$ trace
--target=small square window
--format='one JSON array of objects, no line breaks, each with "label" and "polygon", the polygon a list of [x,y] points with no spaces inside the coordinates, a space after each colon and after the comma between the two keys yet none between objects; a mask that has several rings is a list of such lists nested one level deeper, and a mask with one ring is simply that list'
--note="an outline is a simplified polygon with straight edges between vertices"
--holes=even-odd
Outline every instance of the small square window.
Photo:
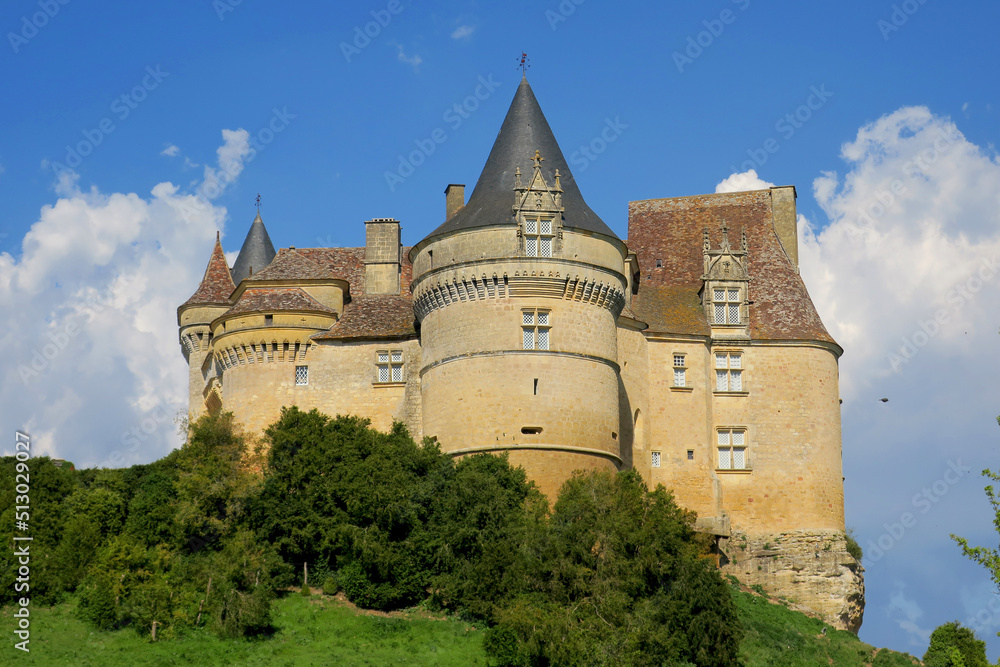
[{"label": "small square window", "polygon": [[694,458],[694,450],[687,450],[686,455],[687,453],[687,460],[693,460]]},{"label": "small square window", "polygon": [[676,353],[673,357],[673,365],[676,367],[685,367],[685,359],[684,355],[676,355]]},{"label": "small square window", "polygon": [[652,458],[651,459],[651,464],[653,468],[657,468],[661,467],[661,453],[655,451],[651,453]]},{"label": "small square window", "polygon": [[295,385],[308,385],[308,366],[295,366]]}]

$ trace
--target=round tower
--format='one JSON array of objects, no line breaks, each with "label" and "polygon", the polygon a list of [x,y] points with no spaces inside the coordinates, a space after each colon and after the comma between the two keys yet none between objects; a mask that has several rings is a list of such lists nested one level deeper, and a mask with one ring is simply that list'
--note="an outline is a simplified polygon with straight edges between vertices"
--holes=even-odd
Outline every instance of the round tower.
[{"label": "round tower", "polygon": [[457,455],[485,452],[508,452],[512,463],[524,466],[528,474],[551,499],[574,470],[601,468],[615,470],[621,467],[619,412],[620,370],[618,366],[616,320],[626,302],[625,245],[586,204],[526,79],[522,79],[486,164],[467,205],[460,186],[448,186],[448,220],[412,249],[414,310],[420,325],[423,354],[421,376],[424,435],[436,436],[444,451]]},{"label": "round tower", "polygon": [[228,310],[230,306],[230,297],[235,287],[217,232],[215,245],[203,278],[196,292],[178,308],[179,337],[185,359],[189,365],[189,420],[193,422],[205,412],[206,402],[211,397],[205,395],[207,369],[210,363],[211,341],[210,325],[213,320]]}]

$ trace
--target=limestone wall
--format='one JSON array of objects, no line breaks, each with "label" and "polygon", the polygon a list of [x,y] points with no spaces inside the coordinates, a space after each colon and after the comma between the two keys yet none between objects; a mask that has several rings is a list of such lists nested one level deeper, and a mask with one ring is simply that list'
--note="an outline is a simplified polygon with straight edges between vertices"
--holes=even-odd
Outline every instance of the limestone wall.
[{"label": "limestone wall", "polygon": [[[223,377],[224,409],[233,412],[236,418],[251,431],[260,431],[280,417],[280,407],[295,405],[304,410],[315,408],[328,415],[351,414],[371,418],[373,427],[384,431],[390,428],[394,420],[403,421],[416,439],[422,438],[419,407],[420,385],[419,374],[420,352],[418,340],[412,340],[356,343],[333,341],[311,346],[305,357],[294,360],[242,365],[226,370]],[[402,350],[404,359],[403,383],[377,383],[376,355],[379,350]],[[295,366],[308,366],[308,385],[295,385]]]}]

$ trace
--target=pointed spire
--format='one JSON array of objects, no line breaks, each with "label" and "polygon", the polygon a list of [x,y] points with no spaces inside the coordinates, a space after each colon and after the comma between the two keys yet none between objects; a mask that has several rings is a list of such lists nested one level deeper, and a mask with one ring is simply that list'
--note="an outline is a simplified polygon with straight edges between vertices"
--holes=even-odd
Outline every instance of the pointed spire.
[{"label": "pointed spire", "polygon": [[547,184],[555,181],[555,170],[559,170],[563,205],[565,210],[562,225],[567,228],[576,228],[616,238],[615,234],[586,204],[569,167],[526,78],[523,76],[480,177],[466,206],[431,233],[429,237],[441,236],[459,230],[506,223],[514,224],[510,203],[518,172],[525,174],[533,173],[535,166],[533,158],[537,152],[545,158],[540,170]]},{"label": "pointed spire", "polygon": [[272,243],[263,222],[258,208],[256,216],[244,241],[238,256],[232,268],[232,278],[237,285],[250,275],[250,266],[254,267],[258,273],[268,266],[276,254]]},{"label": "pointed spire", "polygon": [[221,245],[219,233],[217,231],[217,238],[203,278],[196,292],[181,306],[213,304],[228,304],[230,295],[236,289]]}]

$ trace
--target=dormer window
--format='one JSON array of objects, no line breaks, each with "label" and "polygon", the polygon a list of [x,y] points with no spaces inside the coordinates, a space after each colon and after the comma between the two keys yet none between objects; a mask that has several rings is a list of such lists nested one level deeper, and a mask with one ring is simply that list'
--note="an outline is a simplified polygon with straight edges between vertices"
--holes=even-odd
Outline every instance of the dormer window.
[{"label": "dormer window", "polygon": [[524,233],[525,254],[530,257],[552,257],[553,243],[553,227],[551,218],[533,217],[526,217],[523,225]]},{"label": "dormer window", "polygon": [[713,290],[713,309],[714,313],[713,324],[741,324],[740,314],[741,292],[740,288],[727,287],[715,287]]}]

